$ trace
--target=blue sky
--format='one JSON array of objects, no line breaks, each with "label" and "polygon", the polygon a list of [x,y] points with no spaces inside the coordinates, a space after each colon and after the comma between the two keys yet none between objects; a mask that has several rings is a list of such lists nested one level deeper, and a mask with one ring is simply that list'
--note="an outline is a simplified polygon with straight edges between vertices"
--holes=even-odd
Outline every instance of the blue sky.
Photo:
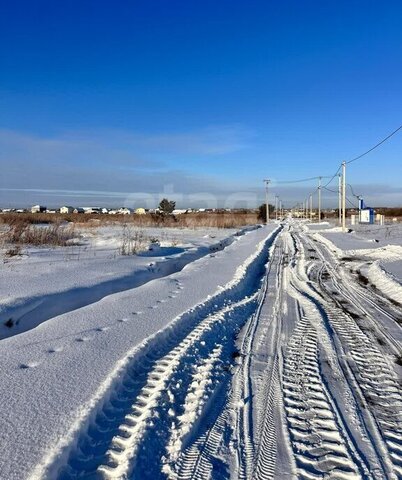
[{"label": "blue sky", "polygon": [[[252,206],[263,200],[263,178],[282,180],[332,174],[341,162],[363,152],[401,124],[402,110],[402,3],[398,1],[252,1],[225,0],[179,1],[27,1],[2,3],[0,14],[0,206],[23,205],[39,202],[54,206],[62,203],[149,206],[161,196],[176,198],[179,206],[196,205]],[[402,132],[374,152],[348,168],[348,181],[373,205],[402,205]],[[302,201],[312,188],[312,184],[274,184],[272,190],[279,194],[287,206]],[[327,205],[335,204],[328,193]]]}]

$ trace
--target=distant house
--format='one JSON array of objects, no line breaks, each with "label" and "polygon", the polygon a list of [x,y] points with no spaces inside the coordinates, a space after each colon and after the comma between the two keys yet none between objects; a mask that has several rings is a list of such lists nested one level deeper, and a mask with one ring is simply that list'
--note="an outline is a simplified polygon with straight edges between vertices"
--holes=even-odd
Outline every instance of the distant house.
[{"label": "distant house", "polygon": [[110,209],[112,210],[109,210],[108,214],[113,215],[115,215],[119,213],[118,210],[114,209]]},{"label": "distant house", "polygon": [[133,211],[129,208],[127,207],[123,207],[118,210],[119,215],[120,214],[124,214],[122,215],[131,214],[132,212]]},{"label": "distant house", "polygon": [[87,214],[100,214],[101,212],[101,208],[97,207],[83,207],[84,213]]},{"label": "distant house", "polygon": [[142,215],[146,214],[146,212],[144,208],[141,207],[134,210],[136,211],[134,213],[138,215]]},{"label": "distant house", "polygon": [[187,210],[185,209],[177,209],[173,210],[172,214],[174,215],[178,215],[187,213]]},{"label": "distant house", "polygon": [[84,209],[80,207],[77,207],[73,209],[73,213],[77,214],[78,213],[84,213]]},{"label": "distant house", "polygon": [[102,208],[101,211],[102,214],[107,214],[109,213],[109,209],[107,208]]},{"label": "distant house", "polygon": [[31,207],[31,213],[39,213],[44,212],[46,211],[46,207],[39,205],[35,205]]},{"label": "distant house", "polygon": [[60,208],[60,213],[63,214],[69,214],[74,212],[74,207],[70,206],[64,206]]},{"label": "distant house", "polygon": [[55,214],[58,212],[54,209],[46,209],[46,213]]}]

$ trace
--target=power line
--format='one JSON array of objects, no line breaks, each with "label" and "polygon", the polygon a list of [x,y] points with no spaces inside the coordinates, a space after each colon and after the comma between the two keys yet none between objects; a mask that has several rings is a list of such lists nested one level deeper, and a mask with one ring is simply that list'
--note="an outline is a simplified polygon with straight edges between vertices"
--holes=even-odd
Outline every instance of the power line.
[{"label": "power line", "polygon": [[355,205],[347,196],[346,199],[349,203],[351,205],[355,208],[357,209],[358,207],[358,205]]},{"label": "power line", "polygon": [[357,198],[360,198],[360,195],[356,195],[354,192],[353,188],[351,184],[348,184],[348,185],[350,188],[352,195]]},{"label": "power line", "polygon": [[[371,152],[380,146],[402,129],[402,124],[400,126],[368,150],[346,162],[343,162],[332,176],[318,176],[301,179],[285,181],[279,181],[275,183],[280,184],[290,184],[301,183],[318,179],[329,178],[329,181],[325,184],[320,187],[330,192],[335,193],[340,193],[338,192],[327,188],[333,181],[339,173],[341,169],[343,164],[349,164],[354,162],[358,160]],[[360,196],[356,195],[353,190],[352,185],[348,184],[354,197],[359,198]],[[313,195],[317,192],[318,188],[316,188],[313,192],[308,195],[307,198],[311,195]],[[349,203],[355,207],[355,206],[346,196],[346,199]]]},{"label": "power line", "polygon": [[[350,163],[354,162],[363,157],[377,148],[388,140],[400,130],[402,129],[402,124],[400,126],[379,142],[368,150],[354,158],[346,162],[346,164],[350,164]],[[320,176],[311,177],[302,179],[284,181],[277,181],[276,184],[285,184],[300,183],[313,180],[320,178]],[[321,178],[330,178],[330,180],[322,187],[324,188],[328,186],[334,179],[341,169],[341,164],[335,173],[331,176],[321,176]]]},{"label": "power line", "polygon": [[286,181],[278,181],[274,183],[279,184],[287,184],[296,183],[300,183],[308,181],[315,180],[321,178],[329,178],[329,176],[316,176],[314,177],[306,178],[302,179]]},{"label": "power line", "polygon": [[322,187],[325,188],[335,179],[335,178],[341,169],[342,165],[340,165],[337,170],[333,175],[329,181],[325,184],[326,185]]},{"label": "power line", "polygon": [[402,129],[402,125],[395,130],[386,137],[379,142],[375,145],[365,152],[350,160],[345,163],[349,164],[361,158],[380,146],[381,145],[394,135],[400,130]]},{"label": "power line", "polygon": [[326,187],[323,187],[324,189],[330,192],[338,194],[339,192],[335,190],[330,189]]}]

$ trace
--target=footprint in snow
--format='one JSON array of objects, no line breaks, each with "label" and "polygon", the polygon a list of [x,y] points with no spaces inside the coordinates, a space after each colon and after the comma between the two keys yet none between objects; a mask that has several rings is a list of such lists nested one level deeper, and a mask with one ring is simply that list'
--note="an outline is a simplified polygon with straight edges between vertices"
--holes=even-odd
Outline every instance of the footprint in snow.
[{"label": "footprint in snow", "polygon": [[79,337],[74,340],[77,342],[85,342],[90,340],[92,338],[88,337]]},{"label": "footprint in snow", "polygon": [[100,332],[106,331],[110,329],[110,327],[98,327],[100,328],[96,328],[95,331]]},{"label": "footprint in snow", "polygon": [[63,347],[54,347],[56,348],[52,348],[48,349],[47,353],[51,354],[54,353],[62,352],[63,351]]},{"label": "footprint in snow", "polygon": [[25,369],[34,368],[40,365],[40,362],[27,362],[29,363],[24,363],[20,364],[19,368],[21,369]]},{"label": "footprint in snow", "polygon": [[139,312],[132,312],[132,315],[140,315],[144,312],[141,311],[137,311]]},{"label": "footprint in snow", "polygon": [[176,295],[169,295],[169,298],[176,298]]},{"label": "footprint in snow", "polygon": [[118,322],[123,323],[127,322],[128,320],[128,318],[121,318],[123,319],[119,319]]}]

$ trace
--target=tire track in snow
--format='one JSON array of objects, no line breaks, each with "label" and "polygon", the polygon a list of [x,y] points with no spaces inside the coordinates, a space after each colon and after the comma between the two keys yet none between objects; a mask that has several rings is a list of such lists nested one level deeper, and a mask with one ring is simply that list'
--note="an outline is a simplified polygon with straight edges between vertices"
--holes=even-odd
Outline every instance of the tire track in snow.
[{"label": "tire track in snow", "polygon": [[[180,460],[179,478],[185,480],[195,479],[203,480],[211,477],[213,466],[211,459],[215,458],[225,439],[226,432],[232,430],[235,437],[238,475],[239,479],[250,479],[253,467],[254,449],[252,436],[250,431],[252,426],[251,410],[251,393],[250,358],[255,332],[260,314],[261,306],[265,296],[267,286],[266,275],[257,300],[258,307],[244,328],[245,332],[241,344],[237,369],[233,376],[227,402],[209,430],[201,434],[196,440],[183,454]],[[275,248],[271,248],[270,257]]]},{"label": "tire track in snow", "polygon": [[[280,396],[279,359],[281,347],[282,334],[282,323],[283,307],[285,304],[283,295],[286,283],[286,279],[284,278],[286,265],[290,261],[289,256],[292,249],[293,245],[289,246],[289,234],[286,232],[282,235],[284,247],[278,248],[276,253],[277,261],[270,263],[270,269],[275,277],[275,300],[273,303],[271,321],[273,329],[270,344],[272,351],[269,351],[273,359],[272,361],[268,362],[263,374],[264,382],[262,389],[262,397],[258,405],[260,410],[262,410],[260,424],[256,426],[256,430],[258,439],[258,445],[255,462],[253,476],[257,480],[262,480],[273,479],[275,475],[277,444],[277,427],[275,421],[281,403]],[[264,344],[264,348],[269,349],[268,344]],[[267,320],[270,317],[266,315]]]},{"label": "tire track in snow", "polygon": [[[323,313],[326,303],[321,293],[315,290],[309,278],[310,262],[305,261],[304,247],[298,236],[293,234],[294,241],[297,246],[298,258],[291,266],[291,279],[288,293],[299,303],[300,317],[288,346],[285,357],[283,387],[287,415],[292,438],[292,442],[299,468],[303,477],[333,475],[337,478],[370,478],[369,468],[358,447],[359,442],[364,440],[350,424],[353,418],[352,411],[358,412],[359,406],[355,403],[349,401],[344,405],[344,399],[338,396],[336,402],[327,386],[327,380],[322,371],[322,364],[327,362],[330,367],[329,374],[339,385],[340,390],[347,398],[349,390],[348,383],[338,363],[338,353],[334,347],[331,332],[327,330],[325,314]],[[331,442],[331,434],[335,440]],[[343,447],[338,449],[337,444]]]},{"label": "tire track in snow", "polygon": [[[255,343],[260,341],[257,331],[261,321],[267,321],[268,317],[261,315],[266,300],[268,285],[268,277],[271,273],[272,266],[281,263],[282,253],[276,241],[270,252],[270,259],[267,271],[258,301],[258,307],[256,311],[243,329],[241,336],[240,354],[238,358],[238,364],[232,380],[228,399],[221,413],[208,431],[201,434],[182,456],[179,479],[196,479],[221,478],[217,472],[212,473],[213,469],[213,459],[217,457],[220,451],[224,452],[226,447],[230,449],[229,460],[232,464],[231,473],[235,472],[236,478],[245,480],[255,478],[255,456],[253,415],[254,401],[254,393],[252,389],[252,357],[255,351]],[[271,464],[275,465],[275,446],[271,443],[269,449],[265,448],[260,457],[264,472],[269,461],[268,457],[272,459]],[[267,442],[264,446],[268,445],[272,431],[263,428]],[[263,402],[266,409],[267,405],[265,398]],[[278,275],[276,271],[270,276]],[[272,412],[268,411],[267,419]],[[276,283],[271,288],[277,287]],[[225,474],[222,478],[226,478]]]},{"label": "tire track in snow", "polygon": [[383,439],[379,446],[383,460],[388,466],[391,478],[393,474],[402,476],[402,402],[401,387],[393,370],[378,347],[357,325],[354,320],[338,310],[327,306],[327,311],[330,322],[336,332],[349,355],[349,361],[357,383],[366,401],[365,406],[374,415],[377,427]]},{"label": "tire track in snow", "polygon": [[[254,303],[255,297],[251,297],[223,309],[223,311],[208,317],[195,328],[186,338],[167,355],[156,362],[156,367],[148,376],[148,380],[125,417],[126,422],[120,425],[118,434],[111,440],[111,446],[105,455],[108,461],[104,464],[99,466],[97,470],[103,474],[106,479],[125,478],[131,473],[132,463],[141,447],[141,441],[149,422],[153,417],[153,410],[160,405],[161,397],[172,381],[172,377],[178,380],[182,377],[182,371],[179,372],[179,367],[184,368],[183,362],[194,360],[195,350],[194,346],[202,341],[206,332],[212,329],[214,325],[226,321],[230,321],[227,314],[233,312],[241,307]],[[233,325],[235,328],[242,319],[239,315]],[[191,392],[188,392],[187,396],[184,400],[183,405],[186,411],[186,401]],[[165,448],[169,451],[171,438]],[[176,461],[176,455],[169,459],[167,460]],[[189,376],[190,382],[190,391],[193,378]],[[186,386],[181,384],[180,391]],[[176,403],[176,399],[172,401],[172,406]],[[138,466],[139,472],[144,470]],[[208,338],[210,343],[213,338]],[[246,313],[242,308],[242,314]],[[160,422],[156,418],[154,422]],[[173,375],[178,372],[178,376]],[[176,420],[180,422],[180,417]]]},{"label": "tire track in snow", "polygon": [[[328,289],[327,284],[329,280],[341,297],[335,296],[336,307],[327,301],[324,307],[330,323],[340,340],[349,357],[349,363],[354,376],[355,384],[365,401],[365,408],[370,411],[375,420],[374,425],[371,421],[368,427],[372,432],[372,440],[377,447],[384,468],[390,478],[402,478],[402,389],[394,370],[371,336],[367,335],[370,323],[374,331],[380,332],[389,343],[394,352],[400,351],[400,344],[383,328],[375,320],[369,310],[365,308],[361,301],[374,305],[378,311],[389,316],[390,314],[372,301],[364,290],[357,286],[350,283],[344,284],[346,278],[335,271],[333,267],[321,253],[323,266],[317,280],[322,290],[329,298],[333,297],[332,291]],[[350,311],[357,308],[364,316],[367,331],[363,331],[356,321],[355,314],[351,315],[344,305],[349,305]]]},{"label": "tire track in snow", "polygon": [[310,310],[301,317],[288,344],[284,361],[283,384],[283,391],[286,414],[294,453],[299,472],[300,478],[318,478],[324,475],[330,475],[334,478],[361,478],[360,467],[356,462],[350,450],[351,441],[343,427],[341,418],[332,401],[323,381],[320,370],[318,358],[318,337],[316,329],[310,320],[314,312]]},{"label": "tire track in snow", "polygon": [[192,383],[190,387],[184,402],[184,413],[176,419],[178,424],[172,431],[169,441],[166,446],[167,454],[163,468],[163,472],[167,474],[169,478],[179,478],[177,474],[173,469],[171,465],[176,463],[182,450],[183,439],[190,431],[196,420],[198,415],[200,415],[208,397],[205,395],[206,385],[212,383],[211,372],[222,351],[222,347],[218,346],[212,352],[205,362],[201,363],[194,374]]},{"label": "tire track in snow", "polygon": [[[213,378],[212,387],[225,383],[236,333],[256,308],[256,301],[269,248],[276,236],[276,232],[258,246],[256,251],[237,271],[233,280],[213,298],[184,314],[173,325],[150,342],[148,348],[133,359],[117,384],[109,399],[105,399],[103,407],[95,412],[88,429],[83,431],[77,441],[77,446],[72,445],[67,462],[62,468],[56,463],[49,470],[55,472],[58,479],[77,478],[93,478],[97,475],[106,478],[148,478],[139,473],[144,471],[145,452],[158,452],[165,451],[171,437],[171,407],[176,406],[174,417],[180,416],[185,404],[186,394],[190,393],[195,368],[204,362],[219,340],[223,346],[222,356],[211,371]],[[153,461],[148,473],[153,478],[162,478],[161,471]],[[205,403],[214,390],[205,385]]]},{"label": "tire track in snow", "polygon": [[[378,291],[363,286],[357,281],[355,277],[350,278],[340,267],[339,263],[332,257],[327,245],[324,243],[317,242],[313,244],[308,237],[306,239],[318,254],[324,265],[327,271],[326,274],[330,274],[333,285],[336,290],[359,308],[363,315],[368,315],[374,329],[389,343],[395,354],[401,353],[401,342],[392,337],[382,325],[375,317],[378,314],[394,322],[397,327],[401,330],[402,312],[400,305],[393,303],[384,295],[378,295]],[[323,281],[319,277],[318,281],[321,287],[331,296],[331,294]]]},{"label": "tire track in snow", "polygon": [[275,357],[270,380],[266,394],[265,409],[263,423],[260,432],[260,441],[254,473],[255,480],[264,480],[273,479],[275,474],[275,458],[277,443],[276,425],[274,420],[276,407],[279,402],[279,386],[278,357]]}]

